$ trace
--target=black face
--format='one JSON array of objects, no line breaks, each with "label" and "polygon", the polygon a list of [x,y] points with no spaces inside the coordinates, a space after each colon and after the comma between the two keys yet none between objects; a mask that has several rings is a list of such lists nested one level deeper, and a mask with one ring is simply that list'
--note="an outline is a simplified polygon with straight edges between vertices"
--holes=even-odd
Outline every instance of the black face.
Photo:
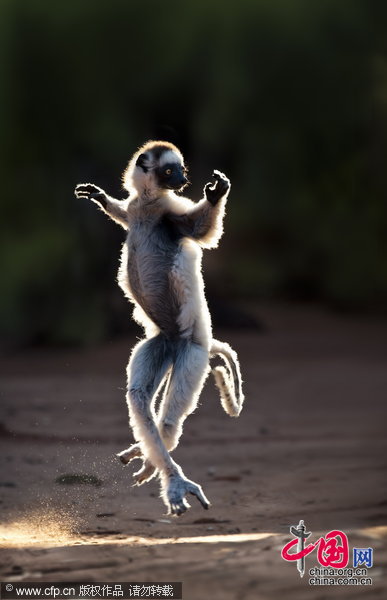
[{"label": "black face", "polygon": [[168,163],[160,167],[158,167],[155,172],[159,183],[160,187],[175,190],[182,188],[188,181],[186,175],[186,171],[185,167],[175,163]]}]

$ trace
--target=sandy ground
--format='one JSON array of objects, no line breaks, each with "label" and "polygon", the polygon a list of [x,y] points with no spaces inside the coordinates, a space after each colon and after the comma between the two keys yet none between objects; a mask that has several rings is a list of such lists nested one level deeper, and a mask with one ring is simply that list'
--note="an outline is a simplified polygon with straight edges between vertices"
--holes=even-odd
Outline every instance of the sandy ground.
[{"label": "sandy ground", "polygon": [[[182,441],[174,456],[189,477],[202,485],[213,506],[206,512],[193,497],[191,511],[178,519],[167,516],[158,494],[157,480],[141,487],[131,487],[131,475],[139,462],[123,467],[113,455],[131,443],[125,400],[125,364],[134,339],[122,340],[86,351],[33,351],[1,359],[1,515],[1,581],[113,582],[142,581],[182,581],[184,600],[240,600],[268,598],[386,598],[387,520],[386,436],[387,410],[387,321],[370,318],[341,317],[316,309],[260,306],[258,313],[268,328],[265,333],[217,331],[217,338],[228,340],[239,353],[245,382],[246,404],[240,419],[232,419],[223,413],[212,380],[208,380],[198,410],[187,420]],[[373,586],[312,587],[307,575],[301,580],[293,563],[285,563],[279,551],[290,538],[289,527],[296,524],[303,518],[314,539],[335,528],[345,531],[351,547],[374,547],[374,567],[369,570]],[[83,475],[82,482],[63,484],[63,476]],[[318,564],[315,553],[306,558],[307,569]]]}]

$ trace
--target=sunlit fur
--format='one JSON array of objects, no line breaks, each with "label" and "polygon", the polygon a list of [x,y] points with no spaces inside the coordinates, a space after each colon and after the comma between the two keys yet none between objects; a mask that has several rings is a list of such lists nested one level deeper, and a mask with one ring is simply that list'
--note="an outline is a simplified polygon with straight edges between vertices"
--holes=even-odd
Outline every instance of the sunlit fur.
[{"label": "sunlit fur", "polygon": [[[213,206],[205,196],[197,203],[166,188],[157,176],[157,169],[167,164],[175,163],[183,169],[184,161],[181,151],[169,142],[151,141],[142,146],[132,157],[123,176],[123,183],[129,194],[129,200],[121,202],[105,196],[103,211],[129,231],[122,252],[118,281],[125,294],[135,307],[133,315],[136,321],[144,327],[145,337],[134,347],[128,366],[128,388],[127,399],[131,426],[137,443],[119,454],[121,461],[128,464],[133,458],[143,458],[143,466],[134,476],[136,483],[141,484],[159,474],[162,497],[170,512],[177,515],[186,511],[189,505],[185,497],[188,492],[193,493],[206,509],[210,505],[199,485],[186,478],[181,468],[172,460],[170,453],[178,444],[185,418],[196,408],[200,393],[210,369],[209,357],[219,354],[223,359],[226,367],[216,367],[213,372],[221,396],[222,406],[229,415],[238,417],[243,405],[242,381],[237,355],[228,344],[213,339],[210,314],[206,302],[201,268],[202,248],[216,248],[223,232],[223,221],[230,184],[227,178],[219,172],[225,191]],[[157,412],[155,406],[157,394],[165,386]]]}]

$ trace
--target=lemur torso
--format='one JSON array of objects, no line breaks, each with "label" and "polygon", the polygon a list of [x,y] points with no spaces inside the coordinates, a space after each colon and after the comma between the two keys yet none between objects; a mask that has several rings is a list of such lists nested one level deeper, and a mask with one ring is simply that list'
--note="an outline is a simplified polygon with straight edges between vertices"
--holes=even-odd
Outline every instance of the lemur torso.
[{"label": "lemur torso", "polygon": [[[149,319],[169,338],[180,336],[205,341],[203,318],[210,325],[209,315],[204,298],[204,286],[201,271],[201,249],[194,241],[182,235],[169,216],[164,202],[160,207],[155,202],[149,211],[144,211],[144,203],[139,211],[134,200],[128,211],[130,224],[126,241],[123,250],[119,278],[120,285],[130,300],[139,305]],[[196,307],[204,305],[205,309],[200,315]],[[196,302],[199,295],[201,303]]]}]

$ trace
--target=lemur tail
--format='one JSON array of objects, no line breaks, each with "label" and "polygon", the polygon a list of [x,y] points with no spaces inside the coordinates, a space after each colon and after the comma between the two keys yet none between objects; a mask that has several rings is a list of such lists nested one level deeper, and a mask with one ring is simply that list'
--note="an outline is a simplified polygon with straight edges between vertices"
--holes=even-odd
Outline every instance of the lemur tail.
[{"label": "lemur tail", "polygon": [[226,366],[218,366],[211,370],[214,377],[216,385],[220,391],[221,403],[223,408],[228,415],[235,417],[239,416],[243,406],[244,396],[242,390],[242,380],[238,358],[236,353],[228,343],[213,339],[210,351],[211,355],[220,355]]}]

